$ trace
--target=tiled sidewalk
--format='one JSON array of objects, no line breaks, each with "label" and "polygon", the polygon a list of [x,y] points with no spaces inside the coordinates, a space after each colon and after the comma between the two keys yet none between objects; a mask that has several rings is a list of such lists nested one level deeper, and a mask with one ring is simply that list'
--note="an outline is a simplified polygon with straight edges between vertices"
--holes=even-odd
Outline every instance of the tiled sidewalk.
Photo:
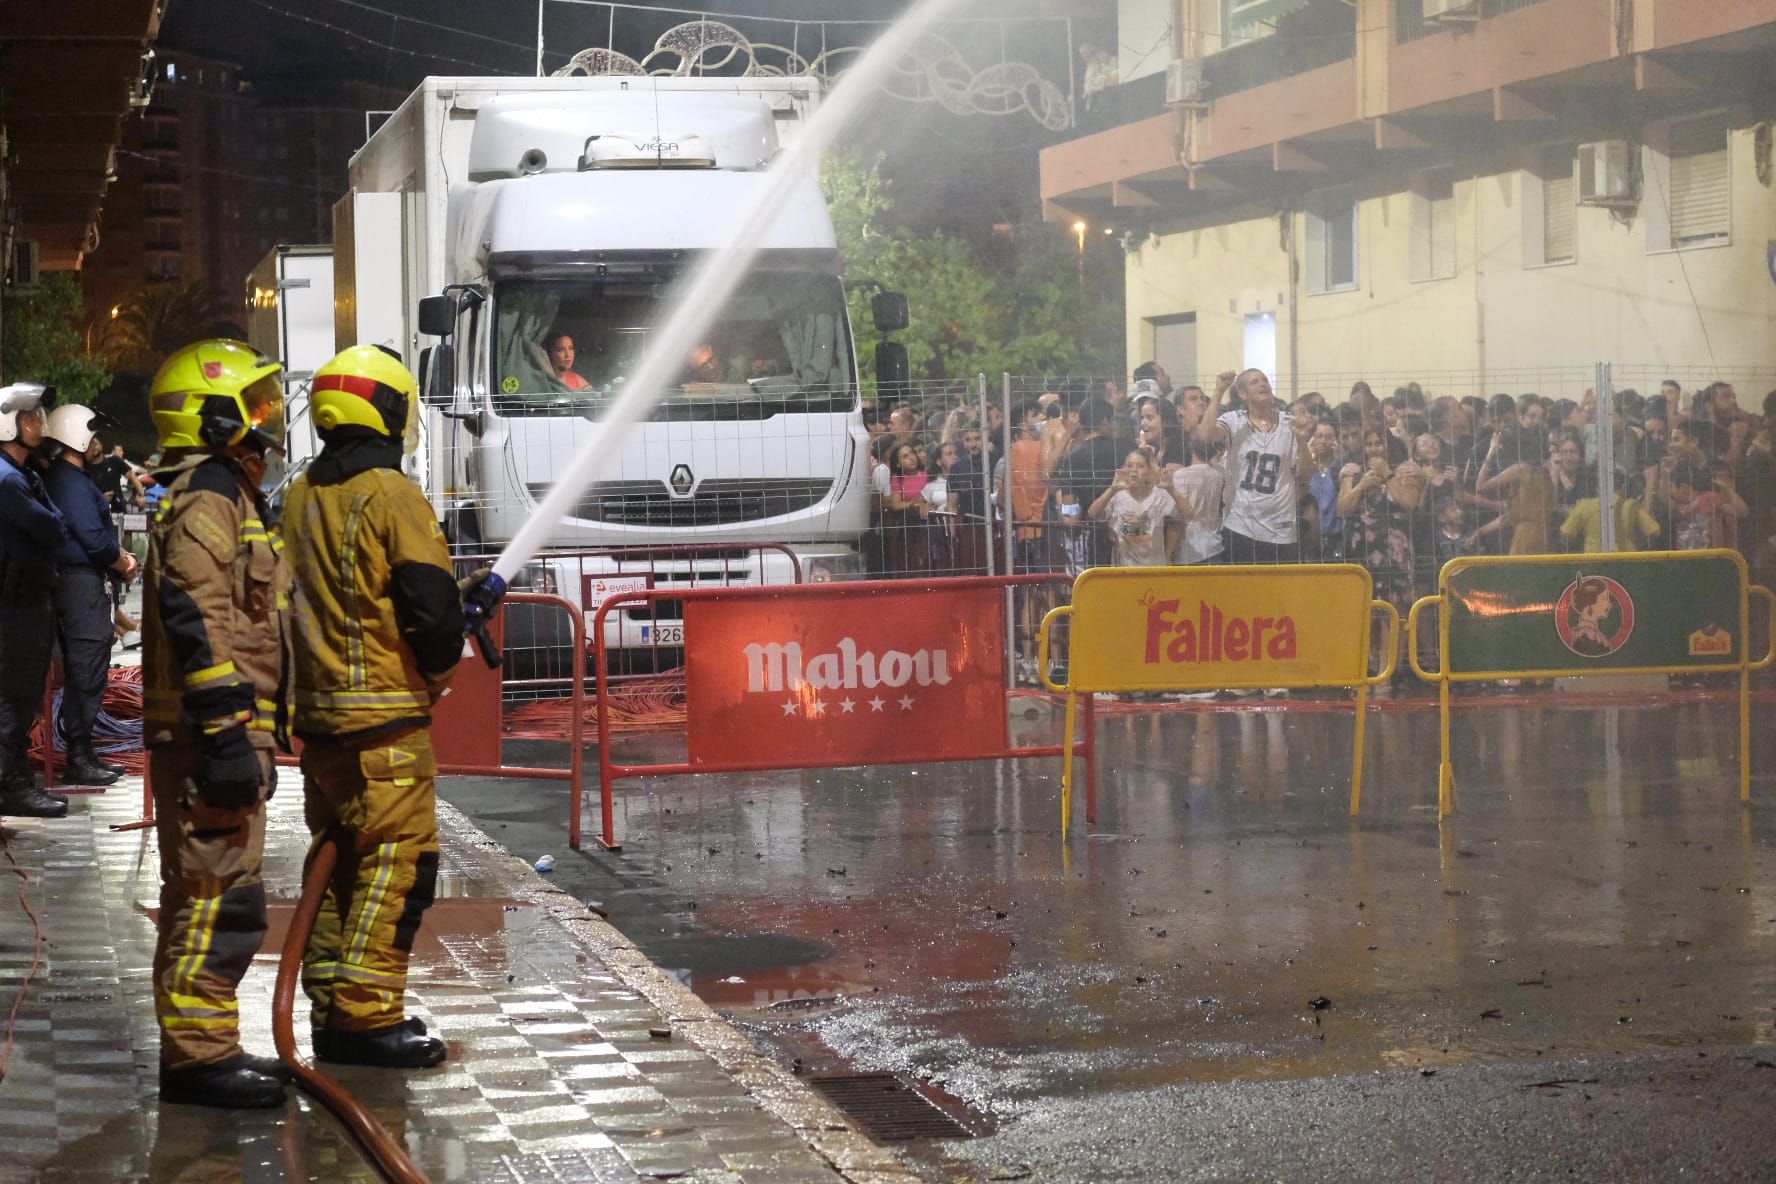
[{"label": "tiled sidewalk", "polygon": [[[916,1178],[895,1157],[877,1147],[580,904],[553,889],[451,809],[440,805],[443,860],[438,897],[416,947],[408,1006],[449,1042],[452,1057],[442,1069],[409,1073],[346,1068],[333,1071],[408,1146],[432,1181],[617,1181],[675,1179],[762,1184],[904,1184]],[[103,795],[75,797],[69,818],[52,822],[5,820],[11,852],[31,875],[30,898],[46,930],[45,962],[21,1010],[11,1070],[0,1088],[0,1181],[352,1181],[376,1179],[337,1124],[305,1098],[281,1111],[235,1114],[158,1104],[155,1087],[157,1044],[148,980],[158,872],[151,831],[111,832],[140,812],[140,780],[130,779]],[[266,875],[272,902],[271,935],[241,990],[248,1048],[269,1053],[274,958],[291,910],[306,840],[293,773],[271,806]],[[17,876],[0,875],[0,1023],[31,959],[32,929],[17,900]],[[298,1016],[299,1041],[306,1044],[306,1016]]]}]

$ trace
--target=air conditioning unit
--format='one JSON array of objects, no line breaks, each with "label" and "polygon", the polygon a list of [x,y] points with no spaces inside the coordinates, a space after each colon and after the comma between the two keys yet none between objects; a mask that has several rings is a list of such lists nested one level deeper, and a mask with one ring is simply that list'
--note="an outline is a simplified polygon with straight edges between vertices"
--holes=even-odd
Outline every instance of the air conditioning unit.
[{"label": "air conditioning unit", "polygon": [[1479,0],[1422,0],[1422,13],[1424,21],[1432,23],[1462,23],[1479,21]]},{"label": "air conditioning unit", "polygon": [[1637,200],[1637,180],[1632,149],[1629,143],[1621,139],[1580,144],[1576,156],[1576,187],[1578,205],[1615,208],[1634,205]]},{"label": "air conditioning unit", "polygon": [[39,248],[37,241],[19,238],[14,240],[10,259],[7,261],[6,280],[14,292],[34,291],[40,283]]},{"label": "air conditioning unit", "polygon": [[1185,58],[1172,60],[1168,66],[1166,77],[1166,103],[1170,106],[1198,107],[1207,105],[1207,89],[1203,74],[1203,61],[1199,58]]}]

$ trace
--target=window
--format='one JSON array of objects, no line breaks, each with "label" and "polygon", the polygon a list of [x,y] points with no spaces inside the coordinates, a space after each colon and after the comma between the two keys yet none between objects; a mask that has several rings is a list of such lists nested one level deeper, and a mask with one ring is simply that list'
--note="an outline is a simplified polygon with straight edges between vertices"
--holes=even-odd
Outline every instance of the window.
[{"label": "window", "polygon": [[1522,266],[1531,267],[1572,263],[1575,257],[1576,225],[1575,151],[1569,146],[1532,152],[1521,175],[1520,195]]},{"label": "window", "polygon": [[1353,290],[1357,285],[1357,208],[1355,201],[1329,201],[1307,212],[1307,287],[1310,294],[1316,294]]},{"label": "window", "polygon": [[1542,262],[1547,263],[1569,262],[1576,257],[1576,208],[1574,179],[1570,159],[1563,170],[1549,172],[1539,179],[1542,196]]},{"label": "window", "polygon": [[1727,133],[1718,121],[1704,120],[1673,126],[1669,133],[1669,173],[1668,204],[1671,245],[1686,246],[1724,241],[1728,238],[1730,217],[1729,186],[1730,182]]},{"label": "window", "polygon": [[1197,334],[1196,313],[1192,313],[1153,318],[1149,321],[1152,331],[1153,344],[1149,355],[1161,365],[1172,378],[1176,387],[1197,381]]},{"label": "window", "polygon": [[[680,421],[760,420],[779,414],[827,413],[849,409],[856,402],[842,288],[836,277],[803,271],[760,269],[739,289],[707,331],[685,370],[651,414],[654,419]],[[494,409],[503,414],[603,417],[638,367],[666,308],[663,296],[683,270],[675,260],[617,265],[599,279],[513,280],[498,283],[493,297],[499,326],[495,358],[500,381]],[[578,354],[569,379],[561,378],[546,350],[555,336],[565,333],[574,339]]]},{"label": "window", "polygon": [[1245,368],[1256,368],[1268,375],[1276,375],[1277,347],[1277,320],[1275,311],[1249,314],[1244,318],[1242,361]]},{"label": "window", "polygon": [[1310,0],[1223,0],[1223,28],[1227,34],[1226,44],[1267,36],[1273,33],[1280,18],[1308,7]]},{"label": "window", "polygon": [[1446,170],[1422,176],[1409,196],[1412,235],[1410,268],[1412,282],[1420,282],[1452,278],[1456,270],[1455,206],[1452,174]]},{"label": "window", "polygon": [[1682,121],[1647,125],[1642,153],[1640,219],[1645,229],[1645,249],[1650,252],[1724,245],[1730,240],[1730,159],[1726,113],[1716,113]]}]

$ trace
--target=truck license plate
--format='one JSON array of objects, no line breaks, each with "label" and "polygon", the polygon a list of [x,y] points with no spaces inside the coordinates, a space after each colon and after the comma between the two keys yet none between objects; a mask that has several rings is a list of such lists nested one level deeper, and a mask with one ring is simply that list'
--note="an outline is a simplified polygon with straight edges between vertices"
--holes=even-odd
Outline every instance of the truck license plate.
[{"label": "truck license plate", "polygon": [[663,623],[661,624],[643,624],[640,628],[641,643],[645,645],[682,645],[684,640],[684,628],[682,623]]}]

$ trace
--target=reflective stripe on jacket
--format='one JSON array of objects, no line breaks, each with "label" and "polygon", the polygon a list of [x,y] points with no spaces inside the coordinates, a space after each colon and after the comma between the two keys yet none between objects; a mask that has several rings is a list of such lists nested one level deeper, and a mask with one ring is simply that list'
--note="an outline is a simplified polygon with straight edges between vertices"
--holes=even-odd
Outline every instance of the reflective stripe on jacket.
[{"label": "reflective stripe on jacket", "polygon": [[155,516],[144,573],[143,652],[146,740],[150,746],[196,738],[245,725],[255,747],[273,748],[281,720],[287,720],[288,646],[291,575],[278,538],[267,527],[257,488],[238,464],[210,454],[196,454],[157,476],[169,488]]},{"label": "reflective stripe on jacket", "polygon": [[285,504],[285,528],[296,577],[294,693],[296,733],[308,737],[351,737],[429,722],[431,704],[444,689],[463,645],[461,608],[447,546],[429,502],[411,481],[392,468],[363,468],[331,483],[316,483],[308,473],[291,484]]}]

